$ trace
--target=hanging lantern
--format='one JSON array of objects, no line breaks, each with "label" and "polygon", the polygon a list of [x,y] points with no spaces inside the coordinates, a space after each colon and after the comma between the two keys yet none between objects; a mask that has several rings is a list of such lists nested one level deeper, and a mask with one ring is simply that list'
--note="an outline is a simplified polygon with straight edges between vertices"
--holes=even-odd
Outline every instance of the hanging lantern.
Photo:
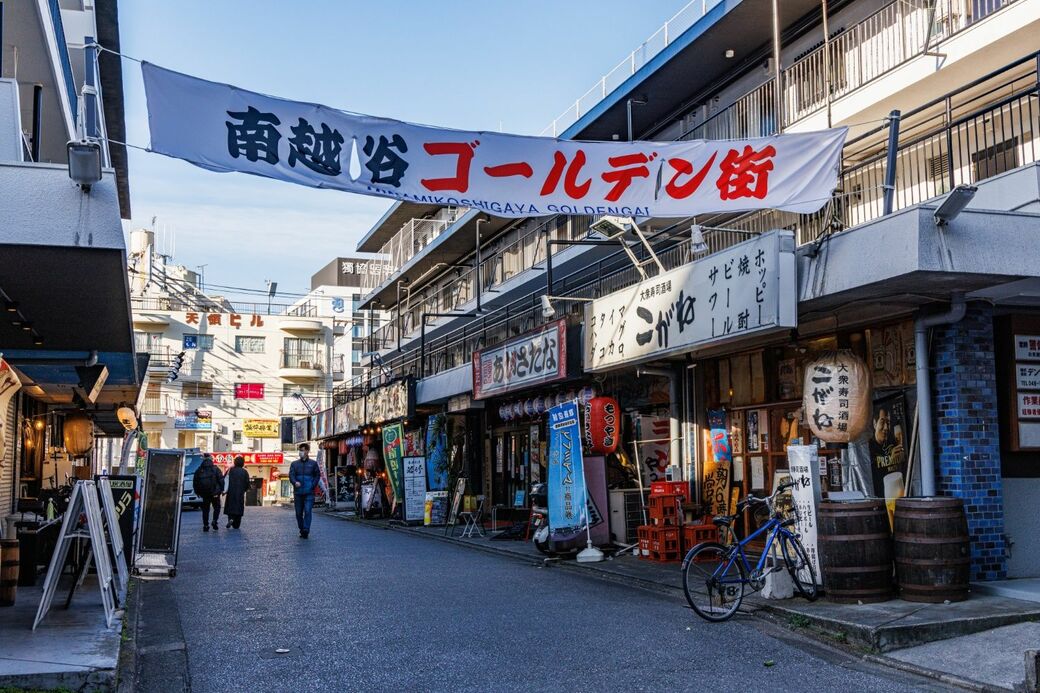
[{"label": "hanging lantern", "polygon": [[338,441],[338,453],[344,456],[348,454],[349,450],[348,438],[343,438]]},{"label": "hanging lantern", "polygon": [[858,438],[865,430],[871,418],[871,392],[869,374],[866,364],[849,349],[824,354],[806,366],[804,380],[803,410],[805,419],[814,436],[827,443],[847,443]]},{"label": "hanging lantern", "polygon": [[534,400],[535,415],[540,415],[544,414],[547,408],[546,402],[544,397],[536,397]]},{"label": "hanging lantern", "polygon": [[578,393],[578,399],[582,404],[586,404],[592,400],[597,394],[595,387],[590,385],[582,388]]},{"label": "hanging lantern", "polygon": [[500,419],[505,422],[510,421],[512,417],[512,410],[511,406],[507,404],[504,404],[500,406],[498,411]]},{"label": "hanging lantern", "polygon": [[533,398],[525,400],[523,405],[525,414],[529,417],[535,416],[536,412]]},{"label": "hanging lantern", "polygon": [[64,426],[64,446],[69,455],[73,457],[83,457],[92,449],[94,441],[93,422],[85,412],[75,412],[66,416]]},{"label": "hanging lantern", "polygon": [[585,419],[584,424],[585,443],[590,453],[600,455],[611,454],[617,450],[620,436],[620,408],[615,398],[602,396],[591,398],[585,405]]},{"label": "hanging lantern", "polygon": [[523,401],[517,401],[512,404],[512,410],[513,418],[519,418],[523,417],[524,413],[523,408]]}]

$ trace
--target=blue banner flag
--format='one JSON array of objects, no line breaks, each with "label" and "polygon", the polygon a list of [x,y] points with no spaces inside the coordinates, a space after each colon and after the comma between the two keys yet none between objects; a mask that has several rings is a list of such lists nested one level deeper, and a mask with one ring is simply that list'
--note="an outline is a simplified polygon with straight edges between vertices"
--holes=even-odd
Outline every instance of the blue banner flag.
[{"label": "blue banner flag", "polygon": [[548,502],[550,531],[554,537],[570,538],[584,530],[587,522],[586,491],[577,403],[572,401],[552,407],[549,412]]}]

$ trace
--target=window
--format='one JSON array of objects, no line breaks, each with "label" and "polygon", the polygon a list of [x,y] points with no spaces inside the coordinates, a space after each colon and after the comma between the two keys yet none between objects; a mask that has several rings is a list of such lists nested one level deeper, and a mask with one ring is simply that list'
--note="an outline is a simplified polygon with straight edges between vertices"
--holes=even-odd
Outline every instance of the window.
[{"label": "window", "polygon": [[260,354],[265,353],[265,338],[256,336],[236,336],[235,341],[235,346],[236,352],[246,354]]},{"label": "window", "polygon": [[240,430],[234,430],[233,433],[233,444],[238,445],[242,444],[243,440],[243,432]]},{"label": "window", "polygon": [[365,333],[364,321],[362,319],[357,321],[353,324],[352,333],[353,338],[358,339],[365,337],[364,331]]},{"label": "window", "polygon": [[236,383],[234,391],[235,399],[264,399],[264,389],[265,387],[263,383]]},{"label": "window", "polygon": [[214,345],[214,339],[213,335],[195,334],[184,334],[182,344],[184,349],[212,350]]},{"label": "window", "polygon": [[351,298],[352,300],[352,313],[357,313],[359,310],[359,305],[362,298],[360,294],[353,294]]},{"label": "window", "polygon": [[135,350],[139,353],[157,353],[161,342],[162,333],[152,333],[134,332],[135,346]]},{"label": "window", "polygon": [[362,357],[362,350],[352,350],[352,365],[356,366],[360,365]]},{"label": "window", "polygon": [[977,182],[1015,168],[1019,167],[1017,146],[1018,142],[1018,137],[1013,137],[1002,142],[976,152],[971,155],[974,170],[975,180]]},{"label": "window", "polygon": [[182,385],[182,399],[203,399],[208,400],[213,398],[213,387],[211,382],[184,382]]}]

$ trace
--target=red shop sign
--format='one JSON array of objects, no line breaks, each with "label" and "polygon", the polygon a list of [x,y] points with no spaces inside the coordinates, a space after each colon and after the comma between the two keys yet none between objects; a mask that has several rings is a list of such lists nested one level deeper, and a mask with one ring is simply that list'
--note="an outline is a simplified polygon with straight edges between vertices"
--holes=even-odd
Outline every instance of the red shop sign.
[{"label": "red shop sign", "polygon": [[232,465],[235,457],[240,456],[244,458],[245,464],[266,465],[281,465],[284,461],[284,456],[282,452],[221,452],[212,454],[215,463],[221,465]]},{"label": "red shop sign", "polygon": [[610,454],[616,451],[618,447],[620,434],[620,410],[617,400],[611,397],[600,396],[590,399],[585,406],[585,444],[591,454]]}]

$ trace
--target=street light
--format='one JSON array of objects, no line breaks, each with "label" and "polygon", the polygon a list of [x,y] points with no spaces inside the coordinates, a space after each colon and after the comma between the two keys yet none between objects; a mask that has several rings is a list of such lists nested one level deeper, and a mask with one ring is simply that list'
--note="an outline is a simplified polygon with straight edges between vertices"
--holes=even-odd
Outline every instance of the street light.
[{"label": "street light", "polygon": [[67,150],[69,177],[86,192],[90,191],[91,186],[102,179],[102,165],[101,148],[99,142],[88,140],[74,141],[67,143]]},{"label": "street light", "polygon": [[941,227],[947,225],[959,215],[973,199],[978,189],[976,186],[964,185],[958,185],[949,193],[935,211],[934,216],[934,221],[936,225]]}]

